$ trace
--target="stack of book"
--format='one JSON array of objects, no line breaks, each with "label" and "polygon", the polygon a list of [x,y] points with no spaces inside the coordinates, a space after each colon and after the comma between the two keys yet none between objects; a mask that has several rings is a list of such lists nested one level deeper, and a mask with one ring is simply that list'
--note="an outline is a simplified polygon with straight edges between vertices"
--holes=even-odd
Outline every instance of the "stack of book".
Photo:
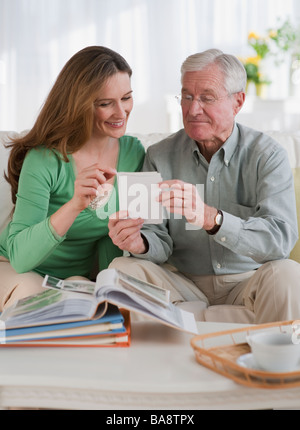
[{"label": "stack of book", "polygon": [[115,269],[106,269],[99,273],[95,282],[78,280],[78,281],[61,280],[47,275],[44,280],[43,286],[46,290],[39,294],[22,299],[4,311],[0,317],[0,346],[129,346],[131,341],[130,318],[130,312],[136,312],[172,327],[194,334],[198,334],[196,322],[193,314],[180,309],[170,302],[170,292],[160,287],[144,282]]},{"label": "stack of book", "polygon": [[[15,314],[16,317],[12,317],[5,321],[5,313],[0,322],[0,347],[21,347],[19,346],[28,347],[101,347],[126,347],[130,345],[131,338],[130,325],[130,315],[128,311],[109,304],[106,311],[105,315],[94,319],[82,319],[78,316],[50,317],[38,318],[34,321],[30,320],[30,311],[20,314]],[[46,291],[38,296],[39,299],[49,299],[54,298],[56,291]],[[32,296],[25,300],[22,300],[22,307],[31,305],[37,298],[37,296]]]}]

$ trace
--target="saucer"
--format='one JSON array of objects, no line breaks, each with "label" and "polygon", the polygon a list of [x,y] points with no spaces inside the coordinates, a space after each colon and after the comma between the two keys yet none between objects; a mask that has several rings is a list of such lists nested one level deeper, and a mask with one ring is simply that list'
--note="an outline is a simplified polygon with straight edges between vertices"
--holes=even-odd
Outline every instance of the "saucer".
[{"label": "saucer", "polygon": [[248,353],[240,356],[237,360],[237,364],[241,366],[241,367],[248,368],[248,369],[261,371],[269,373],[290,373],[298,371],[300,371],[300,366],[291,371],[267,371],[258,366],[256,362],[252,353]]},{"label": "saucer", "polygon": [[254,370],[261,370],[263,371],[257,364],[252,353],[248,353],[240,356],[237,360],[237,364],[241,366],[242,367]]}]

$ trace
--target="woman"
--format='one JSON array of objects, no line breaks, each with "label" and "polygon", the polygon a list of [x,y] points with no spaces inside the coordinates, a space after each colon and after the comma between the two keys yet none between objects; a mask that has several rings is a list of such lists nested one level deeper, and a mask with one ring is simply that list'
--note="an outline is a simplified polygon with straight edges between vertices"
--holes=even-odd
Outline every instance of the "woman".
[{"label": "woman", "polygon": [[47,274],[65,279],[74,276],[90,277],[95,263],[98,271],[106,268],[113,259],[122,253],[112,242],[108,235],[108,216],[118,210],[118,198],[115,186],[117,171],[140,171],[144,157],[144,149],[136,138],[124,136],[128,119],[133,106],[132,92],[130,80],[132,72],[126,61],[117,53],[107,48],[95,46],[83,49],[73,56],[62,69],[31,131],[24,137],[10,142],[11,150],[6,178],[11,185],[12,197],[15,207],[12,221],[0,237],[0,311],[19,299],[42,291],[43,276]]}]

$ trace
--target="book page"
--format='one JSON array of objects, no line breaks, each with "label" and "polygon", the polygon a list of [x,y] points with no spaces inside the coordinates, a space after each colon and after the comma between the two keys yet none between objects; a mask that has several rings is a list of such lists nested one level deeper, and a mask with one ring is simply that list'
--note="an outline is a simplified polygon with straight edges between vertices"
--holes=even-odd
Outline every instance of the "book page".
[{"label": "book page", "polygon": [[132,292],[139,294],[147,298],[163,305],[167,305],[169,301],[170,292],[158,286],[145,282],[114,269],[106,269],[98,274],[97,283],[91,281],[77,280],[63,280],[47,275],[45,277],[42,286],[50,289],[69,292],[86,294],[96,296],[99,288],[101,289],[101,285],[106,285],[117,286],[119,284],[123,285],[129,293]]},{"label": "book page", "polygon": [[96,286],[95,282],[90,281],[78,280],[62,280],[58,278],[52,276],[46,275],[43,282],[42,286],[51,289],[67,291],[81,293],[92,295],[96,294],[95,293]]},{"label": "book page", "polygon": [[130,218],[142,218],[145,220],[145,224],[160,224],[163,220],[163,209],[161,204],[155,199],[159,196],[160,190],[157,184],[163,180],[159,172],[119,172],[117,175],[119,199],[119,211],[128,211]]},{"label": "book page", "polygon": [[140,295],[141,297],[151,301],[161,306],[167,306],[169,302],[170,292],[169,290],[166,290],[160,287],[146,282],[132,276],[126,274],[116,269],[107,269],[100,272],[97,276],[97,293],[101,295],[102,293],[102,286],[106,287],[109,286],[122,286],[126,292],[129,296],[133,295],[133,297]]},{"label": "book page", "polygon": [[1,315],[0,320],[6,323],[6,328],[23,327],[33,325],[48,324],[56,322],[76,321],[92,318],[98,307],[98,303],[94,295],[70,292],[60,291],[48,287],[45,291],[19,300],[9,307],[5,309]]},{"label": "book page", "polygon": [[62,301],[64,297],[62,293],[46,290],[38,295],[29,296],[19,300],[9,307],[4,310],[0,318],[5,321],[10,318],[14,318],[21,317],[25,314],[33,313],[45,308],[45,306],[54,306],[58,303]]},{"label": "book page", "polygon": [[138,295],[130,296],[120,285],[119,290],[107,288],[106,292],[104,288],[103,298],[111,303],[129,310],[133,311],[170,326],[194,334],[198,334],[198,328],[193,313],[185,311],[170,303],[166,306],[159,305],[149,300]]},{"label": "book page", "polygon": [[142,287],[138,284],[134,284],[135,288],[128,290],[128,286],[118,282],[118,271],[115,269],[106,269],[99,273],[97,277],[97,291],[99,300],[103,299],[111,303],[142,314],[146,316],[157,320],[173,327],[192,333],[198,333],[196,322],[193,314],[185,311],[177,307],[171,303],[161,302],[157,301],[157,295],[153,295],[150,291],[145,292],[137,289]]},{"label": "book page", "polygon": [[148,297],[154,301],[166,306],[169,302],[170,295],[170,291],[162,288],[158,286],[145,282],[134,277],[126,274],[118,270],[118,282],[125,287],[130,290]]}]

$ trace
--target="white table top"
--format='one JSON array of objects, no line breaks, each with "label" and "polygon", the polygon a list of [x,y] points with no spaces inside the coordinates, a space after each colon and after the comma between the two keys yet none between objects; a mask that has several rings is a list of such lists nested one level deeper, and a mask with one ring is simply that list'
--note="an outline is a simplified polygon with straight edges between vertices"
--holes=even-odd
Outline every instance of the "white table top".
[{"label": "white table top", "polygon": [[[73,409],[136,409],[150,410],[167,409],[179,410],[218,409],[294,408],[300,406],[300,387],[286,390],[269,390],[244,387],[202,366],[197,363],[190,343],[191,335],[151,321],[132,323],[132,345],[127,348],[0,348],[0,408],[15,407]],[[199,333],[224,330],[238,325],[233,324],[199,323]]]}]

